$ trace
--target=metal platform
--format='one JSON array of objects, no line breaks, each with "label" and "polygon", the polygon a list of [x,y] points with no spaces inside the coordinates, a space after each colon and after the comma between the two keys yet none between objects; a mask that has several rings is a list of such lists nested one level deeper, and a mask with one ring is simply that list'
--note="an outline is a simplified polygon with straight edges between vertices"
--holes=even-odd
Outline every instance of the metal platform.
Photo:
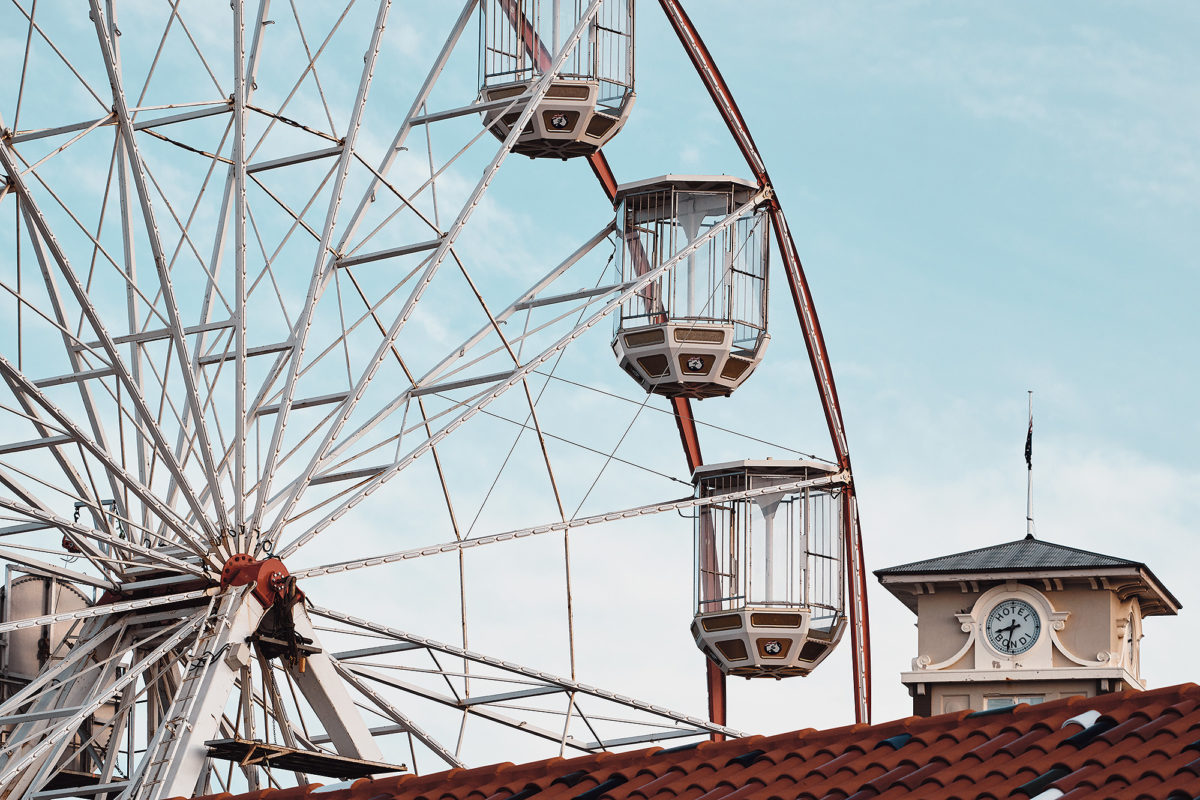
[{"label": "metal platform", "polygon": [[383,774],[408,771],[406,766],[369,761],[322,752],[306,750],[239,738],[206,741],[210,758],[233,761],[241,765],[258,765],[315,775],[346,780]]}]

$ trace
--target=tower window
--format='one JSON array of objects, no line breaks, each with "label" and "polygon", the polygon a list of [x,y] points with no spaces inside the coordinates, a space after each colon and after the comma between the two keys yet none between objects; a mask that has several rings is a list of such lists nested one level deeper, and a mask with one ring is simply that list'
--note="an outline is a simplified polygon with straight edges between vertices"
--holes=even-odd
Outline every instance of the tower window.
[{"label": "tower window", "polygon": [[1030,695],[1028,696],[992,696],[985,698],[985,709],[989,710],[1013,706],[1022,703],[1033,705],[1042,703],[1045,699],[1044,695]]}]

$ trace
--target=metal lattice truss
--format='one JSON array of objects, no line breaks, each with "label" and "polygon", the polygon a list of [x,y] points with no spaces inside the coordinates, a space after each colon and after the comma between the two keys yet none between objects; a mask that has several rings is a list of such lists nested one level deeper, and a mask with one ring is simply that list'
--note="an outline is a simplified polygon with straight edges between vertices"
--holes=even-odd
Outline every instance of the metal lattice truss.
[{"label": "metal lattice truss", "polygon": [[[114,0],[91,0],[88,8],[15,0],[0,16],[5,78],[0,89],[0,430],[0,557],[11,571],[92,591],[91,605],[18,610],[10,590],[0,631],[6,638],[0,705],[0,797],[167,797],[337,779],[387,765],[421,770],[463,765],[483,735],[516,754],[583,752],[736,730],[576,680],[569,534],[574,529],[687,511],[709,500],[648,501],[680,494],[682,480],[654,463],[617,454],[649,401],[625,399],[617,414],[580,416],[588,385],[615,371],[602,325],[618,307],[772,194],[768,187],[669,261],[629,282],[613,279],[614,227],[603,217],[551,258],[510,203],[524,191],[503,177],[516,137],[603,5],[591,0],[526,95],[487,103],[476,100],[475,0],[411,10],[392,0],[353,0],[340,4],[232,0],[231,9],[174,0],[120,15]],[[469,647],[471,550],[494,543],[512,548],[538,534],[558,534],[555,554],[566,577],[549,594],[521,569],[527,550],[473,570],[488,587],[529,583],[527,604],[484,587],[485,604],[554,610],[553,649],[486,655]],[[37,669],[20,675],[10,652],[21,634],[42,635]],[[537,215],[568,214],[591,185],[540,198]],[[253,741],[308,754],[305,769],[274,766]],[[482,111],[518,113],[502,142],[480,123]],[[276,570],[246,580],[230,567],[240,555]],[[240,761],[216,757],[209,743],[220,740],[248,747]],[[369,568],[383,583],[334,580]],[[562,676],[525,664],[561,665]]]}]

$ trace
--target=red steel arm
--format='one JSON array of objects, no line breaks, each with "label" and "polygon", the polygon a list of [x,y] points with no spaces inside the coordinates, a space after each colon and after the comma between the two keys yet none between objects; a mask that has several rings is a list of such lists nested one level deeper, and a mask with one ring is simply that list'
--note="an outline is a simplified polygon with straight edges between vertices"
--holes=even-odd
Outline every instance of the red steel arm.
[{"label": "red steel arm", "polygon": [[[697,429],[689,398],[676,397],[671,400],[674,413],[689,468],[693,472],[703,463],[700,448]],[[705,656],[709,720],[724,726],[727,722],[727,707],[726,676],[715,662]],[[723,741],[726,736],[715,732],[710,738],[714,741]]]},{"label": "red steel arm", "polygon": [[[689,398],[672,398],[672,405],[688,465],[689,470],[693,471],[703,463],[696,424],[693,415]],[[617,183],[610,166],[602,151],[598,150],[587,158],[589,163],[603,190],[610,201],[615,201],[617,190]]]},{"label": "red steel arm", "polygon": [[[678,0],[659,0],[661,6],[760,186],[771,190],[769,212],[779,248],[784,260],[788,279],[839,466],[849,472],[850,460],[842,415],[828,355],[815,309],[795,244],[761,156],[742,115],[712,56]],[[871,710],[869,627],[867,617],[866,578],[856,500],[852,481],[843,495],[843,537],[847,559],[854,674],[854,688],[856,721],[870,723]]]},{"label": "red steel arm", "polygon": [[[689,398],[672,398],[672,406],[689,470],[693,473],[703,462],[697,429]],[[551,62],[551,56],[518,5],[517,0],[501,0],[501,6],[511,23],[518,32],[528,54],[537,60],[538,69],[546,70]],[[706,681],[710,721],[724,726],[727,720],[726,677],[715,663],[706,657]],[[615,176],[603,152],[598,150],[588,157],[589,164],[608,200],[615,203],[618,186]],[[725,738],[723,734],[712,734],[713,741],[721,741]]]},{"label": "red steel arm", "polygon": [[538,70],[543,72],[550,68],[552,61],[552,56],[541,41],[532,23],[525,17],[519,0],[500,0],[500,6],[517,32],[528,55],[535,59]]},{"label": "red steel arm", "polygon": [[[693,472],[703,463],[697,428],[689,399],[676,397],[671,400],[673,410],[689,470]],[[727,723],[727,708],[726,677],[715,662],[706,657],[706,682],[710,721],[722,725]],[[590,166],[610,201],[615,201],[618,184],[603,152],[598,151],[587,158]],[[711,737],[713,741],[724,741],[724,735],[715,733]]]},{"label": "red steel arm", "polygon": [[[697,429],[689,398],[677,398],[671,400],[673,410],[689,470],[693,472],[703,463]],[[715,662],[706,657],[706,682],[710,721],[724,726],[727,721],[726,677]],[[603,152],[599,150],[587,158],[590,166],[610,201],[615,201],[618,184]],[[714,741],[723,741],[726,736],[715,732],[710,738]]]}]

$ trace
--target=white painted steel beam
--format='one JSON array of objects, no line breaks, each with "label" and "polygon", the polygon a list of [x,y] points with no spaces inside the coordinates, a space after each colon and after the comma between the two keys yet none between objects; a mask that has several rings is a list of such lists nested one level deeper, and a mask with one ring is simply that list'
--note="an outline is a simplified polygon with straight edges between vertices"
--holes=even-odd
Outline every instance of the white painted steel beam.
[{"label": "white painted steel beam", "polygon": [[541,298],[519,302],[514,306],[514,310],[525,310],[533,308],[605,295],[617,291],[623,291],[631,285],[627,282],[618,284],[609,285]]},{"label": "white painted steel beam", "polygon": [[245,169],[247,174],[252,174],[273,169],[290,166],[342,154],[343,147],[339,145],[332,147],[278,158],[263,162],[247,165]]},{"label": "white painted steel beam", "polygon": [[506,370],[506,371],[488,374],[476,377],[444,382],[444,383],[416,387],[410,390],[410,395],[416,397],[484,384],[495,383],[509,378],[515,370]]},{"label": "white painted steel beam", "polygon": [[[133,343],[141,344],[170,338],[173,332],[163,327],[120,336],[112,337],[112,342],[117,345]],[[223,320],[185,327],[184,334],[189,335],[231,328],[234,324],[232,320]],[[74,346],[76,350],[88,349],[93,350],[101,348],[104,344],[99,341],[92,341]]]},{"label": "white painted steel beam", "polygon": [[294,571],[292,575],[300,579],[319,576],[445,553],[457,552],[485,545],[627,519],[674,511],[685,511],[689,509],[782,492],[792,492],[807,488],[836,487],[844,485],[850,474],[846,472],[840,472],[819,478],[785,483],[700,498],[687,498],[635,507],[535,526],[492,535],[453,541],[425,547],[409,549],[367,558],[336,563]]},{"label": "white painted steel beam", "polygon": [[85,786],[38,791],[29,796],[29,800],[49,800],[56,798],[89,796],[94,797],[125,789],[128,785],[128,780],[95,784],[89,784]]},{"label": "white painted steel beam", "polygon": [[[13,144],[17,144],[79,131],[100,123],[104,125],[115,125],[116,117],[114,113],[104,117],[52,128],[29,130],[14,134],[11,139]],[[139,120],[133,124],[134,130],[144,130],[184,121],[226,113],[230,110],[226,103],[212,107],[155,118]]]},{"label": "white painted steel beam", "polygon": [[389,644],[334,653],[331,657],[339,661],[407,651],[418,649],[424,649],[417,645],[405,642],[394,642]]},{"label": "white painted steel beam", "polygon": [[228,592],[222,599],[212,627],[198,639],[181,683],[164,718],[142,759],[139,771],[120,797],[128,799],[136,795],[141,800],[158,800],[191,795],[207,758],[206,742],[217,737],[226,704],[234,687],[238,672],[223,655],[231,644],[242,642],[255,631],[264,613],[263,607],[250,593],[246,587]]},{"label": "white painted steel beam", "polygon": [[[346,391],[292,401],[291,408],[295,410],[342,402],[348,395]],[[279,413],[280,404],[273,404],[260,407],[256,414],[262,416]]]},{"label": "white painted steel beam", "polygon": [[[324,727],[334,747],[340,755],[366,760],[380,762],[385,760],[367,725],[356,708],[330,656],[323,651],[310,654],[304,669],[288,664],[284,665],[286,670]],[[315,631],[302,602],[292,607],[296,633],[313,640],[314,644],[319,641],[319,634]]]},{"label": "white painted steel beam", "polygon": [[[377,726],[370,728],[371,734],[377,738],[382,736],[391,735],[398,733],[408,733],[409,729],[406,725],[400,724]],[[329,744],[331,741],[330,737],[323,735],[318,735],[306,740],[313,745]],[[346,680],[352,685],[356,685],[352,681]]]},{"label": "white painted steel beam", "polygon": [[374,477],[389,467],[386,463],[372,466],[318,475],[314,476],[310,481],[311,486]]},{"label": "white painted steel beam", "polygon": [[594,741],[583,744],[585,748],[592,751],[607,749],[637,744],[643,744],[683,737],[696,736],[698,732],[683,730],[668,730],[660,732],[626,737],[617,738],[601,741]]},{"label": "white painted steel beam", "polygon": [[202,599],[211,596],[213,589],[203,589],[183,593],[125,601],[88,607],[73,611],[61,612],[34,617],[7,621],[0,623],[0,633],[37,627],[63,622],[84,619],[135,610],[179,603]]},{"label": "white painted steel beam", "polygon": [[465,708],[477,705],[503,702],[515,699],[561,693],[567,690],[557,686],[544,686],[508,692],[460,699],[458,705]]},{"label": "white painted steel beam", "polygon": [[71,715],[80,710],[79,706],[73,707],[64,707],[48,709],[21,714],[0,716],[0,726],[14,725],[30,721],[58,718]]},{"label": "white painted steel beam", "polygon": [[[513,127],[455,219],[370,360],[367,369],[357,378],[350,397],[343,404],[334,422],[326,430],[303,474],[295,481],[272,526],[267,538],[277,538],[282,521],[289,517],[305,488],[305,484],[325,461],[329,450],[354,412],[358,401],[382,364],[391,357],[392,347],[461,232],[479,204],[503,162],[510,153],[521,132],[565,62],[569,50],[573,48],[599,11],[601,0],[591,0],[563,49],[555,58],[549,70],[530,89],[530,100],[514,123]],[[258,503],[253,521],[255,527],[261,525],[263,507],[269,495],[266,491],[268,480],[260,482]],[[290,372],[283,402],[286,408],[295,386],[297,354]],[[264,471],[270,476],[281,443],[274,437]],[[275,433],[280,433],[285,422],[286,412],[280,414]],[[285,555],[295,550],[292,543],[281,554]],[[338,517],[349,508],[343,505],[338,507]],[[372,492],[379,481],[378,477],[370,483]],[[327,243],[322,241],[322,253]]]},{"label": "white painted steel beam", "polygon": [[35,572],[60,578],[72,582],[113,591],[117,588],[116,584],[108,580],[69,569],[57,564],[41,561],[22,552],[5,549],[0,549],[0,559],[6,560],[30,569]]},{"label": "white painted steel beam", "polygon": [[42,530],[53,528],[54,526],[50,524],[41,522],[31,523],[14,525],[0,528],[0,536],[5,536]]},{"label": "white painted steel beam", "polygon": [[[558,687],[563,690],[588,695],[620,704],[679,723],[691,725],[704,731],[722,733],[735,738],[743,736],[741,732],[700,718],[678,712],[600,688],[542,671],[533,669],[449,644],[314,605],[309,609],[319,616],[385,636],[418,644],[433,650]],[[352,669],[359,674],[365,674],[367,670],[357,666]]]},{"label": "white painted steel beam", "polygon": [[436,249],[442,244],[444,237],[364,254],[339,258],[333,265],[338,268],[345,268],[380,260],[408,255]]},{"label": "white painted steel beam", "polygon": [[483,113],[494,110],[508,107],[515,108],[527,98],[522,94],[495,100],[472,104],[442,111],[423,114],[412,118],[408,123],[413,126],[422,125],[477,113]]},{"label": "white painted steel beam", "polygon": [[84,370],[47,378],[33,380],[33,385],[40,389],[99,378],[112,377],[116,372],[110,367]]},{"label": "white painted steel beam", "polygon": [[20,452],[46,447],[72,443],[72,437],[65,435],[55,436],[0,445],[0,456]]},{"label": "white painted steel beam", "polygon": [[[292,342],[285,341],[277,343],[246,348],[242,358],[285,352],[289,351],[293,346]],[[238,353],[218,353],[201,357],[197,362],[199,366],[204,367],[238,358]]]},{"label": "white painted steel beam", "polygon": [[[538,355],[516,370],[498,386],[480,396],[437,432],[395,462],[385,471],[351,493],[299,536],[278,552],[283,557],[290,555],[346,513],[489,404],[523,380],[527,375],[546,362],[609,314],[629,297],[688,257],[732,225],[766,198],[766,192],[760,192],[656,268],[649,270],[630,283],[627,289]],[[288,518],[302,489],[301,483],[312,477],[310,470],[297,485],[276,521]],[[327,430],[324,447],[336,437],[340,426]],[[313,470],[323,457],[320,448],[309,469]],[[403,313],[388,336],[398,333],[398,326],[404,317]],[[341,423],[347,419],[350,409],[342,411]],[[355,391],[361,391],[366,381],[361,381]],[[363,378],[369,380],[373,373],[369,371]],[[369,428],[365,425],[356,436]],[[381,361],[385,354],[377,353]],[[401,396],[410,395],[411,389]]]}]

